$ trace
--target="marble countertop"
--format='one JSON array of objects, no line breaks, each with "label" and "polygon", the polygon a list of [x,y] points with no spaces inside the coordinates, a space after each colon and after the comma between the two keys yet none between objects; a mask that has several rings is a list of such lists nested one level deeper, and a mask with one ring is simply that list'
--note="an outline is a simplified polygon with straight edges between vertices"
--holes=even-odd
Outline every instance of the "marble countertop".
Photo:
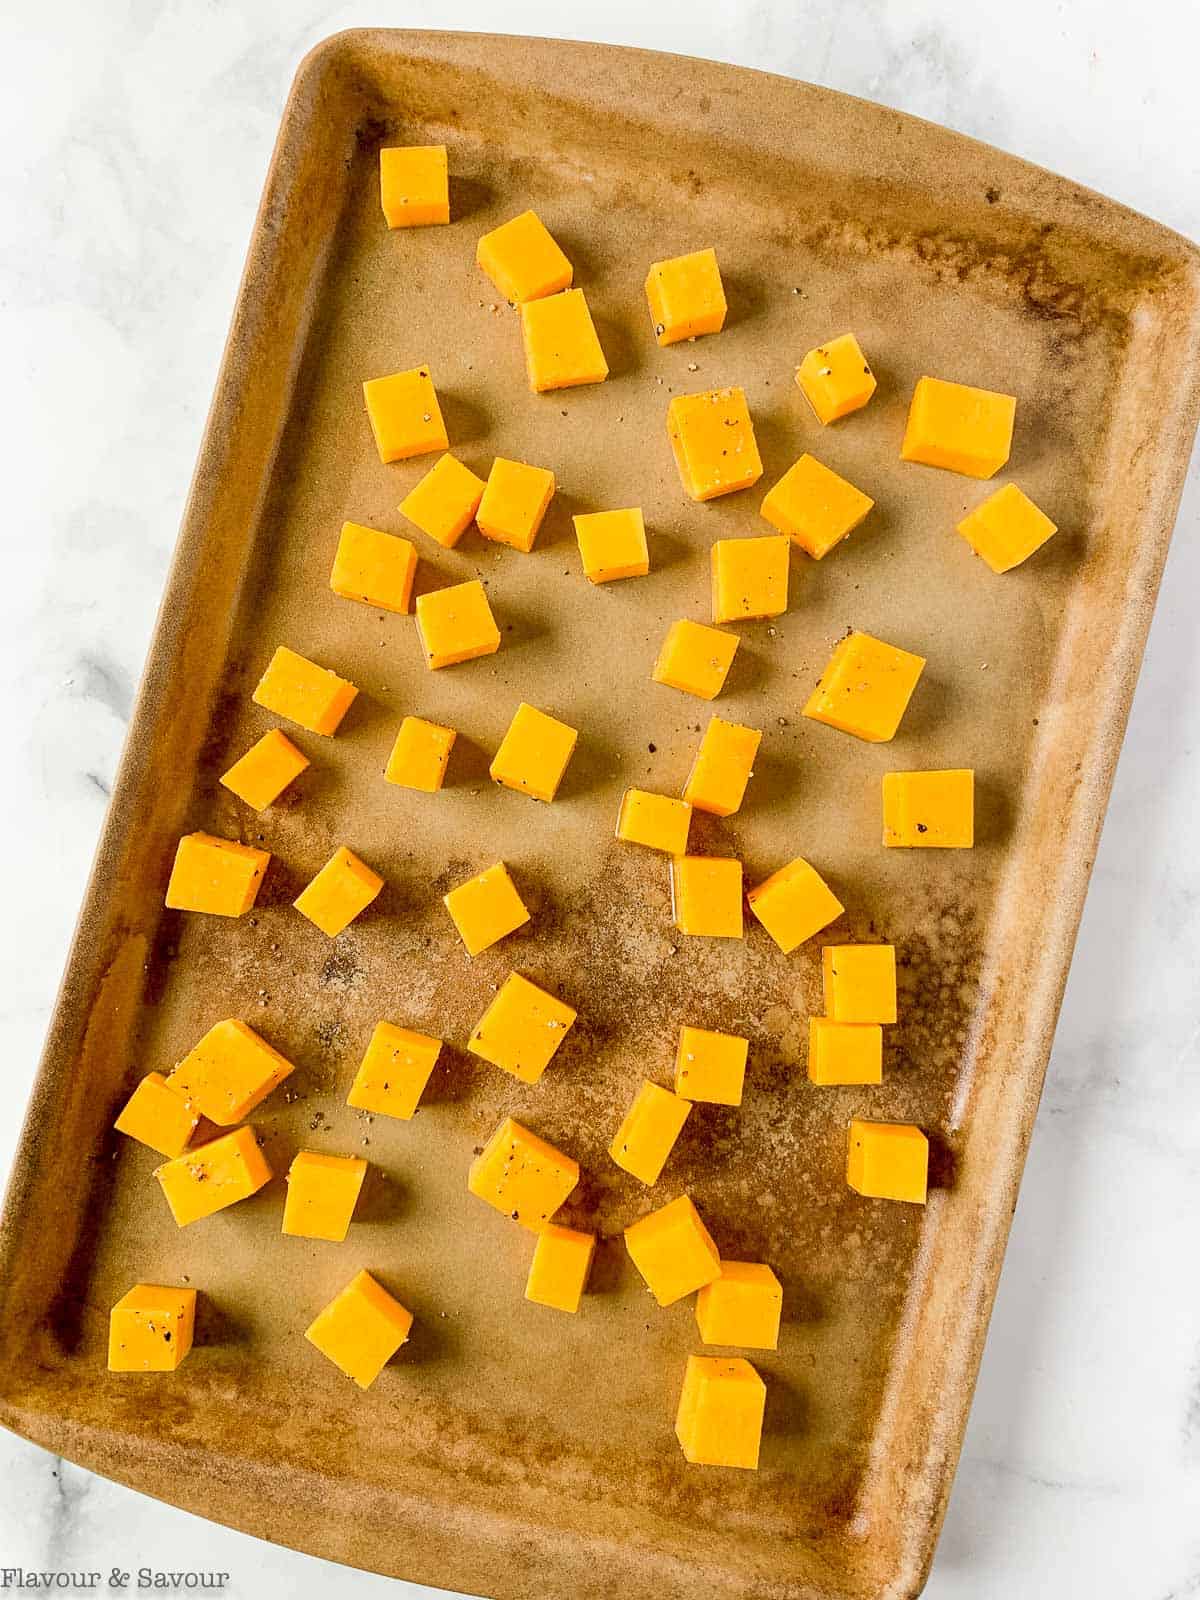
[{"label": "marble countertop", "polygon": [[[720,6],[578,0],[568,9],[538,0],[421,0],[371,7],[306,0],[62,0],[55,6],[6,7],[0,66],[0,416],[5,447],[9,576],[0,593],[0,670],[10,692],[1,828],[9,843],[0,1026],[0,1178],[8,1166],[112,780],[212,388],[263,175],[292,71],[307,47],[334,30],[363,23],[563,33],[697,54],[793,74],[944,122],[1079,180],[1200,237],[1200,160],[1194,75],[1200,12],[1151,0],[1134,29],[1120,0],[1017,0],[987,8],[943,0],[731,0]],[[1200,839],[1191,833],[1200,763],[1194,707],[1200,698],[1200,472],[1194,459],[1089,896],[949,1515],[927,1592],[930,1599],[1183,1600],[1200,1592],[1200,1046],[1196,978],[1200,928]],[[134,1494],[0,1434],[0,1567],[52,1570],[158,1567],[228,1572],[227,1595],[371,1595],[415,1590],[265,1545]]]}]

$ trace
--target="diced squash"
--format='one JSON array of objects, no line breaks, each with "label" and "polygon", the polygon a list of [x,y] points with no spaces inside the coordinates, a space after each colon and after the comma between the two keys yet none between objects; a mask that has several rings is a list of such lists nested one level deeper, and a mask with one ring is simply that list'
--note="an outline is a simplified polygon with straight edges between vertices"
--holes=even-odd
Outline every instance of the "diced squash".
[{"label": "diced squash", "polygon": [[468,1188],[471,1193],[532,1232],[540,1232],[578,1184],[579,1168],[575,1161],[509,1117],[504,1118],[469,1169]]},{"label": "diced squash", "polygon": [[381,1020],[375,1028],[347,1098],[347,1104],[356,1109],[410,1121],[436,1065],[442,1046],[441,1040]]},{"label": "diced squash", "polygon": [[850,1187],[865,1197],[888,1199],[922,1204],[926,1202],[928,1175],[928,1138],[917,1126],[854,1119],[850,1122],[847,1178]]},{"label": "diced squash", "polygon": [[676,1422],[676,1433],[686,1460],[691,1464],[753,1469],[758,1467],[766,1394],[765,1384],[752,1365],[743,1358],[716,1358],[691,1355],[688,1360]]},{"label": "diced squash", "polygon": [[283,1235],[337,1242],[345,1240],[367,1171],[368,1161],[355,1157],[343,1157],[301,1150],[294,1156],[286,1177],[287,1191],[282,1223]]},{"label": "diced squash", "polygon": [[723,328],[727,312],[727,303],[715,251],[710,248],[653,263],[646,278],[645,287],[656,340],[663,347],[685,340],[718,332]]},{"label": "diced squash", "polygon": [[240,917],[254,905],[272,854],[268,851],[197,831],[179,840],[165,897],[166,908],[234,917]]},{"label": "diced squash", "polygon": [[363,385],[364,400],[380,459],[385,464],[448,448],[448,435],[428,367],[420,367],[366,381]]},{"label": "diced squash", "polygon": [[826,1017],[809,1018],[809,1040],[807,1074],[810,1082],[823,1086],[878,1084],[882,1082],[882,1028],[876,1024],[853,1024],[834,1021]]},{"label": "diced squash", "polygon": [[738,938],[743,937],[742,894],[742,864],[736,859],[682,855],[672,858],[670,865],[673,918],[675,927],[685,935],[705,937]]},{"label": "diced squash", "polygon": [[418,482],[400,503],[400,513],[443,548],[454,548],[476,515],[485,486],[484,481],[448,451]]},{"label": "diced squash", "polygon": [[370,1387],[388,1362],[408,1339],[413,1321],[412,1314],[392,1296],[366,1271],[362,1269],[305,1330],[305,1338],[363,1390]]},{"label": "diced squash", "polygon": [[456,731],[418,717],[406,716],[402,721],[384,772],[385,780],[395,785],[430,793],[438,792],[442,787],[450,754],[456,739]]},{"label": "diced squash", "polygon": [[715,699],[723,687],[739,643],[737,636],[685,619],[673,623],[667,633],[652,673],[654,681],[707,700]]},{"label": "diced squash", "polygon": [[617,1165],[647,1185],[656,1183],[691,1110],[690,1102],[646,1079],[638,1091],[610,1146],[610,1155]]},{"label": "diced squash", "polygon": [[893,739],[925,665],[925,659],[860,632],[852,632],[839,642],[818,684],[802,711],[804,716],[871,742],[887,742]]},{"label": "diced squash", "polygon": [[401,614],[409,614],[418,553],[410,540],[347,521],[342,528],[330,578],[330,588],[340,597],[365,603],[380,609]]},{"label": "diced squash", "polygon": [[115,1129],[171,1159],[181,1154],[189,1144],[199,1120],[200,1111],[159,1072],[151,1072],[141,1079],[114,1123]]},{"label": "diced squash", "polygon": [[575,515],[573,521],[585,575],[593,585],[645,574],[649,571],[649,559],[643,514],[640,508],[623,509]]},{"label": "diced squash", "polygon": [[556,488],[553,471],[526,463],[495,457],[475,516],[480,532],[487,538],[526,553],[531,551]]},{"label": "diced squash", "polygon": [[742,805],[762,736],[761,730],[727,722],[715,716],[710,719],[683,791],[683,797],[697,810],[721,817],[733,816]]},{"label": "diced squash", "polygon": [[927,848],[972,848],[974,843],[974,772],[971,768],[933,771],[887,773],[882,778],[883,842],[886,847]]},{"label": "diced squash", "polygon": [[688,801],[630,788],[624,792],[617,822],[616,837],[622,841],[642,845],[674,855],[684,855],[686,851],[692,808]]},{"label": "diced squash", "polygon": [[537,1304],[570,1313],[577,1312],[584,1292],[596,1245],[595,1236],[548,1222],[537,1235],[524,1297]]},{"label": "diced squash", "polygon": [[582,289],[576,288],[522,303],[520,311],[527,375],[530,389],[538,393],[600,382],[607,378],[609,369]]},{"label": "diced squash", "polygon": [[556,293],[568,287],[572,280],[572,265],[534,211],[528,210],[481,237],[477,244],[476,260],[504,299],[515,305]]},{"label": "diced squash", "polygon": [[845,908],[814,868],[802,858],[796,858],[750,890],[747,897],[752,912],[785,954],[790,953],[841,915]]},{"label": "diced squash", "polygon": [[317,734],[333,735],[358,692],[354,685],[286,647],[279,646],[251,696],[258,705]]},{"label": "diced squash", "polygon": [[182,1227],[209,1216],[254,1194],[270,1180],[272,1172],[259,1147],[253,1126],[246,1124],[202,1146],[189,1150],[158,1167],[155,1174],[177,1225]]},{"label": "diced squash", "polygon": [[537,1083],[576,1019],[577,1014],[570,1006],[513,971],[501,987],[470,1036],[468,1050],[527,1084]]},{"label": "diced squash", "polygon": [[820,423],[825,425],[865,407],[876,390],[876,382],[855,336],[850,332],[810,351],[804,356],[796,373],[796,381]]},{"label": "diced squash", "polygon": [[684,1195],[639,1219],[624,1230],[625,1243],[632,1260],[660,1306],[667,1306],[710,1283],[719,1276],[721,1268],[719,1253],[690,1197]]},{"label": "diced squash", "polygon": [[416,603],[417,627],[427,666],[435,670],[495,653],[500,647],[501,637],[482,583],[476,579],[418,595]]},{"label": "diced squash", "polygon": [[493,781],[547,803],[553,801],[577,741],[578,730],[523,702],[518,707],[490,766],[489,774]]},{"label": "diced squash", "polygon": [[771,1267],[761,1263],[722,1261],[720,1276],[698,1292],[695,1314],[702,1341],[707,1344],[770,1350],[777,1349],[783,1299],[782,1285]]},{"label": "diced squash", "polygon": [[249,1026],[238,1019],[225,1019],[212,1026],[175,1067],[167,1080],[168,1086],[187,1101],[195,1110],[220,1126],[231,1126],[243,1120],[294,1071],[294,1065]]},{"label": "diced squash", "polygon": [[806,452],[764,496],[760,515],[814,559],[821,559],[865,519],[875,501]]},{"label": "diced squash", "polygon": [[673,397],[668,409],[668,433],[685,493],[695,500],[704,501],[751,486],[761,477],[763,470],[744,390],[735,387]]},{"label": "diced squash", "polygon": [[529,921],[530,915],[504,863],[500,861],[443,896],[444,903],[470,956],[478,955]]},{"label": "diced squash", "polygon": [[853,944],[824,947],[822,951],[823,992],[826,1013],[832,1021],[859,1024],[874,1023],[888,1025],[895,1023],[897,1015],[897,989],[895,947],[889,944]]},{"label": "diced squash", "polygon": [[900,453],[903,460],[931,465],[981,479],[991,478],[1009,459],[1015,415],[1016,399],[1010,395],[925,376],[917,380]]},{"label": "diced squash", "polygon": [[748,1041],[741,1037],[684,1025],[681,1029],[675,1068],[675,1093],[689,1100],[732,1106],[741,1105],[748,1052]]},{"label": "diced squash", "polygon": [[1001,574],[1021,564],[1037,551],[1057,530],[1056,524],[1014,483],[1008,483],[991,495],[957,524],[957,530],[994,573]]},{"label": "diced squash", "polygon": [[711,587],[712,621],[717,624],[771,617],[784,613],[788,606],[789,540],[783,535],[716,540],[711,549]]},{"label": "diced squash", "polygon": [[168,1372],[176,1370],[192,1348],[197,1294],[195,1289],[145,1284],[137,1284],[112,1307],[110,1314],[107,1367],[110,1372]]},{"label": "diced squash", "polygon": [[294,907],[320,930],[332,938],[341,933],[381,892],[385,881],[351,851],[342,845],[293,903]]},{"label": "diced squash", "polygon": [[381,203],[389,229],[449,223],[449,194],[447,152],[444,145],[405,147],[383,147],[380,153]]},{"label": "diced squash", "polygon": [[221,784],[254,810],[259,812],[271,805],[296,777],[311,765],[308,759],[279,729],[272,729],[262,736],[220,779]]}]

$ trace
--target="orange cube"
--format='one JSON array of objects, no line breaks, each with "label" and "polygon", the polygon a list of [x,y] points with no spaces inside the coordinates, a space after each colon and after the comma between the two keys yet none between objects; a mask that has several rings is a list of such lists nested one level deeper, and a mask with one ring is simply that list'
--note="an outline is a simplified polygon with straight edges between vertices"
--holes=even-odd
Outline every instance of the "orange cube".
[{"label": "orange cube", "polygon": [[675,1092],[688,1100],[733,1106],[741,1105],[748,1052],[748,1040],[741,1037],[684,1025],[681,1031],[676,1057]]},{"label": "orange cube", "polygon": [[647,1185],[656,1183],[691,1110],[691,1102],[648,1080],[644,1079],[609,1148],[610,1156],[617,1165]]},{"label": "orange cube", "polygon": [[220,779],[221,784],[254,810],[259,812],[271,805],[296,777],[311,765],[308,759],[280,730],[272,729],[262,736]]},{"label": "orange cube", "polygon": [[366,1389],[372,1385],[390,1359],[408,1339],[413,1320],[412,1314],[392,1296],[364,1269],[330,1302],[305,1331],[305,1338],[361,1388]]},{"label": "orange cube", "polygon": [[499,649],[501,638],[483,584],[477,579],[419,595],[416,602],[417,627],[427,666],[435,670],[495,653]]},{"label": "orange cube", "polygon": [[594,584],[647,574],[649,570],[649,560],[643,513],[639,507],[618,510],[575,515],[573,521],[585,576]]},{"label": "orange cube", "polygon": [[863,521],[874,505],[873,500],[809,454],[803,454],[767,494],[761,504],[761,515],[814,559],[821,559]]},{"label": "orange cube", "polygon": [[441,1040],[382,1021],[376,1026],[347,1098],[347,1104],[356,1109],[406,1120],[411,1120],[436,1065],[442,1046]]},{"label": "orange cube", "polygon": [[447,151],[444,145],[431,146],[383,147],[380,152],[381,203],[389,229],[449,223],[449,197]]},{"label": "orange cube", "polygon": [[363,385],[364,400],[381,462],[388,463],[448,448],[448,436],[428,366],[420,367],[366,381]]},{"label": "orange cube", "polygon": [[714,716],[710,720],[683,791],[683,797],[697,810],[723,817],[735,814],[742,804],[762,736],[759,730],[727,722]]},{"label": "orange cube", "polygon": [[711,546],[711,587],[712,621],[716,624],[773,617],[786,612],[788,604],[789,542],[783,535],[718,540]]},{"label": "orange cube", "polygon": [[713,1281],[721,1274],[720,1255],[691,1198],[684,1195],[626,1227],[624,1235],[627,1248],[635,1265],[660,1306],[667,1306]]},{"label": "orange cube", "polygon": [[652,674],[655,681],[707,700],[715,698],[723,687],[739,643],[737,636],[685,619],[672,624],[663,643]]},{"label": "orange cube", "polygon": [[833,1021],[858,1024],[873,1023],[889,1025],[895,1023],[897,1015],[897,989],[895,947],[889,944],[852,944],[824,947],[822,951],[823,990],[826,1013]]},{"label": "orange cube", "polygon": [[331,938],[341,933],[381,892],[385,881],[346,847],[340,847],[293,903],[295,909]]},{"label": "orange cube", "polygon": [[443,897],[443,901],[470,956],[474,957],[529,921],[530,915],[515,886],[504,863],[500,862],[453,889]]},{"label": "orange cube", "polygon": [[286,647],[279,646],[252,695],[255,703],[311,732],[323,735],[333,735],[358,692],[356,687],[330,670],[321,667]]},{"label": "orange cube", "polygon": [[523,702],[518,707],[489,769],[489,774],[493,781],[547,803],[553,801],[577,741],[578,730]]},{"label": "orange cube", "polygon": [[663,851],[673,856],[686,854],[692,807],[687,801],[659,795],[636,789],[627,789],[622,799],[616,831],[617,839]]},{"label": "orange cube", "polygon": [[734,859],[682,855],[672,858],[670,866],[674,926],[682,933],[689,936],[739,938],[743,937],[742,896],[742,864]]},{"label": "orange cube", "polygon": [[1008,483],[989,497],[957,524],[957,531],[995,573],[1002,574],[1021,564],[1037,551],[1058,530],[1051,519],[1013,483]]},{"label": "orange cube", "polygon": [[916,1126],[854,1119],[850,1122],[847,1179],[850,1187],[863,1196],[924,1204],[927,1197],[928,1169],[928,1138]]},{"label": "orange cube", "polygon": [[342,1157],[301,1150],[294,1157],[286,1177],[287,1191],[281,1230],[284,1235],[339,1242],[345,1239],[367,1170],[368,1161],[355,1157]]},{"label": "orange cube", "polygon": [[213,1025],[175,1067],[166,1083],[207,1119],[221,1126],[231,1126],[243,1120],[294,1071],[293,1064],[243,1021],[228,1018]]},{"label": "orange cube", "polygon": [[407,614],[411,608],[411,598],[417,563],[416,549],[409,540],[347,521],[342,528],[330,578],[330,588],[339,596],[399,614]]},{"label": "orange cube", "polygon": [[875,392],[876,382],[855,336],[849,332],[807,352],[796,373],[796,381],[820,423],[826,425],[864,407]]},{"label": "orange cube", "polygon": [[530,388],[537,393],[600,382],[607,378],[609,371],[583,290],[569,289],[559,293],[523,303],[520,311],[527,375]]},{"label": "orange cube", "polygon": [[518,305],[568,288],[572,280],[572,265],[534,211],[529,210],[482,236],[477,245],[476,260],[505,300]]},{"label": "orange cube", "polygon": [[198,831],[179,840],[165,898],[167,908],[227,916],[240,917],[253,906],[271,857],[270,852]]},{"label": "orange cube", "polygon": [[577,1018],[576,1010],[514,971],[501,987],[470,1036],[467,1048],[472,1053],[528,1084],[537,1083]]},{"label": "orange cube", "polygon": [[703,1343],[771,1350],[777,1349],[783,1298],[782,1286],[772,1269],[766,1264],[723,1260],[719,1277],[699,1291],[694,1313]]},{"label": "orange cube", "polygon": [[676,1434],[688,1464],[711,1465],[755,1470],[758,1465],[766,1395],[765,1384],[752,1365],[743,1358],[722,1359],[689,1355],[676,1422]]},{"label": "orange cube", "polygon": [[138,1284],[126,1293],[110,1311],[107,1367],[110,1372],[168,1372],[176,1370],[193,1347],[196,1289]]},{"label": "orange cube", "polygon": [[931,465],[981,479],[990,478],[1006,463],[1010,455],[1016,403],[1014,396],[923,376],[915,386],[900,454],[903,460]]},{"label": "orange cube", "polygon": [[529,1231],[540,1232],[576,1187],[579,1177],[578,1163],[507,1116],[472,1163],[468,1175],[468,1191]]},{"label": "orange cube", "polygon": [[169,1158],[179,1156],[188,1146],[199,1120],[200,1111],[159,1073],[151,1072],[141,1079],[114,1124],[115,1129]]},{"label": "orange cube", "polygon": [[195,1149],[187,1151],[158,1167],[154,1173],[177,1225],[183,1227],[211,1215],[256,1193],[273,1175],[259,1146],[253,1127],[247,1124]]},{"label": "orange cube", "polygon": [[456,739],[455,730],[416,717],[406,716],[402,722],[387,763],[384,774],[386,781],[395,785],[430,793],[437,792],[442,787],[450,754]]},{"label": "orange cube", "polygon": [[970,849],[974,844],[974,769],[949,769],[932,771],[885,773],[882,782],[883,843],[886,847]]},{"label": "orange cube", "polygon": [[684,489],[693,500],[704,501],[751,486],[761,477],[763,469],[744,392],[737,387],[673,397],[668,409],[668,433]]},{"label": "orange cube", "polygon": [[688,339],[721,331],[726,318],[727,302],[715,251],[709,248],[652,264],[644,283],[656,340],[663,347]]},{"label": "orange cube", "polygon": [[534,1303],[570,1313],[577,1313],[595,1251],[596,1237],[548,1222],[537,1235],[524,1297]]},{"label": "orange cube", "polygon": [[747,899],[751,910],[782,951],[788,954],[840,916],[845,908],[814,868],[802,858],[796,858],[748,892]]},{"label": "orange cube", "polygon": [[480,531],[487,538],[527,553],[531,550],[556,488],[554,473],[546,469],[497,457],[494,461],[477,510],[476,521]]},{"label": "orange cube", "polygon": [[894,737],[926,663],[923,658],[865,634],[853,631],[839,642],[817,686],[803,708],[802,715],[870,742],[888,742]]},{"label": "orange cube", "polygon": [[878,1084],[882,1082],[882,1028],[875,1024],[850,1024],[815,1016],[809,1018],[809,1042],[807,1072],[810,1083],[827,1086]]},{"label": "orange cube", "polygon": [[454,548],[476,514],[484,488],[484,481],[448,451],[431,468],[400,503],[400,512],[413,524],[444,548]]}]

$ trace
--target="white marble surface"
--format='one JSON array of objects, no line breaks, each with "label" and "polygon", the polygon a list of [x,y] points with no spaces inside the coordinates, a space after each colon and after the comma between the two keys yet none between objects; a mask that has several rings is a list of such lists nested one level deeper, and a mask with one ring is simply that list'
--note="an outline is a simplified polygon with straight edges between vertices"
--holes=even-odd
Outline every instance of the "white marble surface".
[{"label": "white marble surface", "polygon": [[[794,73],[947,123],[1091,184],[1191,234],[1200,236],[1200,142],[1193,69],[1200,33],[1195,7],[1145,0],[1135,27],[1122,0],[1017,0],[979,8],[953,0],[724,0],[723,4],[523,0],[331,6],[321,0],[56,0],[0,3],[0,434],[4,444],[6,581],[0,589],[0,675],[9,686],[2,812],[7,910],[0,922],[6,980],[0,1001],[0,1175],[11,1153],[116,762],[203,422],[266,162],[291,74],[306,47],[333,30],[361,22],[559,33],[673,49]],[[1200,474],[1193,472],[1164,585],[1081,934],[956,1487],[928,1593],[932,1600],[1183,1600],[1200,1592],[1200,1056],[1195,959],[1200,942],[1200,841],[1193,835],[1200,689]],[[57,1569],[152,1566],[227,1570],[233,1596],[372,1595],[405,1588],[264,1545],[155,1503],[0,1435],[0,1566]]]}]

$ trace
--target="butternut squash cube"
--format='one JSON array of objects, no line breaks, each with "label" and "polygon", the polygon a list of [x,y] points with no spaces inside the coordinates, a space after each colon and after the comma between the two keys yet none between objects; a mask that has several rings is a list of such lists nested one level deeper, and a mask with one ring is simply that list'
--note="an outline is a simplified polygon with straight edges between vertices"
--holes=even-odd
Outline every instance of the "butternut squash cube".
[{"label": "butternut squash cube", "polygon": [[673,856],[686,854],[692,807],[689,802],[636,789],[629,789],[623,794],[615,836],[620,840],[663,851]]},{"label": "butternut squash cube", "polygon": [[337,1242],[345,1240],[367,1171],[368,1161],[355,1157],[342,1157],[301,1150],[294,1156],[286,1177],[287,1189],[282,1225],[283,1235]]},{"label": "butternut squash cube", "polygon": [[883,813],[883,844],[888,847],[925,848],[972,848],[974,843],[974,772],[971,768],[935,771],[886,773],[882,781]]},{"label": "butternut squash cube", "polygon": [[1010,395],[925,376],[917,380],[900,453],[903,460],[935,466],[980,479],[991,478],[1009,459],[1015,415],[1016,397]]},{"label": "butternut squash cube", "polygon": [[484,481],[448,451],[434,465],[402,500],[399,508],[402,515],[444,548],[454,548],[476,515],[484,489]]},{"label": "butternut squash cube", "polygon": [[600,382],[607,378],[609,369],[582,289],[575,288],[523,303],[520,311],[527,375],[530,388],[536,393]]},{"label": "butternut squash cube", "polygon": [[644,283],[657,344],[663,347],[685,340],[718,332],[723,328],[727,312],[727,303],[715,251],[709,248],[652,264]]},{"label": "butternut squash cube", "polygon": [[339,596],[399,614],[409,614],[418,553],[410,540],[347,521],[342,528],[330,578],[330,588]]},{"label": "butternut squash cube", "polygon": [[547,803],[553,801],[578,737],[577,730],[549,715],[523,702],[517,709],[489,769],[489,774],[493,781]]},{"label": "butternut squash cube", "polygon": [[471,1034],[468,1044],[469,1051],[526,1083],[533,1084],[539,1080],[576,1019],[577,1013],[568,1005],[513,971],[500,989]]},{"label": "butternut squash cube", "polygon": [[809,1040],[807,1074],[811,1083],[824,1086],[878,1084],[882,1082],[882,1028],[876,1024],[851,1024],[814,1016],[809,1018]]},{"label": "butternut squash cube", "polygon": [[449,199],[447,154],[445,145],[404,147],[383,147],[380,152],[381,203],[388,229],[449,223]]},{"label": "butternut squash cube", "polygon": [[745,1038],[685,1025],[681,1029],[675,1068],[675,1093],[689,1100],[732,1106],[741,1105],[749,1044]]},{"label": "butternut squash cube", "polygon": [[294,907],[320,930],[332,938],[337,936],[378,896],[384,885],[384,880],[345,846],[338,848],[331,858],[293,903]]},{"label": "butternut squash cube", "polygon": [[550,470],[524,463],[497,457],[493,462],[476,515],[477,526],[485,537],[526,553],[531,551],[556,488],[555,476]]},{"label": "butternut squash cube", "polygon": [[856,1118],[850,1122],[847,1176],[849,1186],[862,1196],[924,1204],[927,1196],[928,1168],[928,1141],[922,1130],[912,1125],[870,1121]]},{"label": "butternut squash cube", "polygon": [[449,757],[456,739],[456,731],[418,717],[406,716],[402,721],[383,775],[388,783],[434,794],[442,788]]},{"label": "butternut squash cube", "polygon": [[647,1185],[656,1183],[691,1110],[690,1102],[648,1080],[644,1080],[610,1146],[609,1154],[617,1165]]},{"label": "butternut squash cube", "polygon": [[468,1177],[468,1191],[531,1232],[540,1232],[576,1187],[580,1169],[575,1161],[507,1116],[499,1125],[478,1157],[472,1162]]},{"label": "butternut squash cube", "polygon": [[220,783],[255,811],[260,811],[270,806],[298,775],[310,765],[308,758],[278,729],[270,729],[219,779]]},{"label": "butternut squash cube", "polygon": [[195,1149],[188,1151],[156,1168],[154,1175],[159,1183],[177,1225],[183,1227],[209,1216],[254,1194],[270,1180],[272,1172],[258,1144],[253,1126],[246,1124]]},{"label": "butternut squash cube", "polygon": [[322,1311],[305,1332],[305,1338],[363,1390],[370,1388],[388,1362],[408,1339],[413,1320],[412,1314],[392,1296],[364,1269]]},{"label": "butternut squash cube", "polygon": [[254,905],[271,855],[268,851],[197,831],[180,839],[166,891],[165,904],[167,908],[240,918]]},{"label": "butternut squash cube", "polygon": [[860,632],[852,632],[837,645],[832,657],[802,712],[804,716],[871,742],[888,742],[894,737],[926,663],[925,659]]},{"label": "butternut squash cube", "polygon": [[722,817],[734,815],[741,808],[762,736],[761,730],[727,722],[715,716],[710,719],[682,794],[695,810]]},{"label": "butternut squash cube", "polygon": [[652,675],[655,681],[706,700],[714,699],[723,687],[739,643],[738,637],[684,618],[672,624],[661,647]]},{"label": "butternut squash cube", "polygon": [[444,903],[470,956],[474,957],[529,921],[530,915],[515,886],[504,863],[500,861],[443,896]]},{"label": "butternut squash cube", "polygon": [[957,530],[994,573],[1001,574],[1021,564],[1037,551],[1057,530],[1056,524],[1012,482],[995,492],[957,524]]},{"label": "butternut squash cube", "polygon": [[671,859],[670,865],[673,919],[675,927],[684,935],[704,937],[743,938],[742,891],[742,864],[736,859],[680,855]]},{"label": "butternut squash cube", "polygon": [[385,464],[448,448],[448,438],[434,385],[427,366],[420,367],[366,381],[363,385],[364,400],[380,459]]},{"label": "butternut squash cube", "polygon": [[735,387],[673,397],[668,409],[668,433],[684,490],[693,500],[704,501],[749,487],[761,477],[763,470],[744,390]]},{"label": "butternut squash cube", "polygon": [[110,1317],[107,1366],[110,1372],[168,1372],[176,1370],[188,1354],[193,1345],[196,1289],[144,1284],[137,1284],[111,1308]]},{"label": "butternut squash cube", "polygon": [[380,1020],[376,1026],[347,1098],[347,1104],[353,1108],[402,1120],[411,1120],[436,1065],[443,1041]]},{"label": "butternut squash cube", "polygon": [[841,915],[845,908],[814,868],[802,858],[796,858],[749,891],[747,898],[751,910],[784,953],[790,953]]},{"label": "butternut squash cube", "polygon": [[595,585],[649,573],[649,559],[643,514],[640,508],[625,509],[575,515],[573,521],[585,577]]},{"label": "butternut squash cube", "polygon": [[804,356],[796,373],[796,381],[820,423],[826,425],[864,407],[877,389],[876,381],[855,336],[847,333],[811,350]]},{"label": "butternut squash cube", "polygon": [[548,1222],[537,1235],[524,1297],[534,1303],[571,1313],[577,1313],[594,1255],[596,1242],[595,1236]]},{"label": "butternut squash cube", "polygon": [[814,559],[821,559],[866,518],[875,501],[806,452],[764,496],[760,515]]},{"label": "butternut squash cube", "polygon": [[114,1123],[115,1129],[169,1158],[182,1154],[189,1144],[199,1120],[200,1111],[160,1073],[151,1072],[141,1079]]},{"label": "butternut squash cube", "polygon": [[333,735],[358,692],[354,685],[286,647],[279,646],[251,696],[255,703],[311,732],[323,735]]},{"label": "butternut squash cube", "polygon": [[503,298],[513,304],[520,304],[556,293],[568,287],[573,279],[571,263],[534,211],[528,210],[481,237],[477,245],[476,260]]},{"label": "butternut squash cube", "polygon": [[500,647],[501,638],[483,584],[477,579],[418,595],[416,603],[417,628],[428,668],[435,670],[495,653]]},{"label": "butternut squash cube", "polygon": [[659,1305],[665,1307],[710,1283],[719,1276],[721,1269],[719,1252],[690,1197],[683,1195],[638,1220],[624,1230],[625,1242],[631,1258]]},{"label": "butternut squash cube", "polygon": [[746,1359],[689,1356],[676,1422],[676,1434],[688,1463],[755,1470],[758,1466],[766,1393],[764,1382]]},{"label": "butternut squash cube", "polygon": [[760,1263],[722,1261],[720,1276],[699,1291],[694,1312],[703,1343],[768,1350],[777,1350],[783,1298],[782,1284],[770,1267]]},{"label": "butternut squash cube", "polygon": [[822,951],[823,992],[826,1013],[832,1021],[859,1024],[894,1024],[897,1016],[897,992],[895,946],[888,944],[850,944],[824,947]]},{"label": "butternut squash cube", "polygon": [[220,1126],[231,1126],[243,1120],[295,1070],[292,1063],[245,1023],[233,1018],[215,1023],[176,1066],[167,1080],[167,1085],[211,1121]]},{"label": "butternut squash cube", "polygon": [[788,606],[789,540],[782,535],[718,540],[711,546],[711,585],[712,619],[716,624],[773,617],[784,613]]}]

